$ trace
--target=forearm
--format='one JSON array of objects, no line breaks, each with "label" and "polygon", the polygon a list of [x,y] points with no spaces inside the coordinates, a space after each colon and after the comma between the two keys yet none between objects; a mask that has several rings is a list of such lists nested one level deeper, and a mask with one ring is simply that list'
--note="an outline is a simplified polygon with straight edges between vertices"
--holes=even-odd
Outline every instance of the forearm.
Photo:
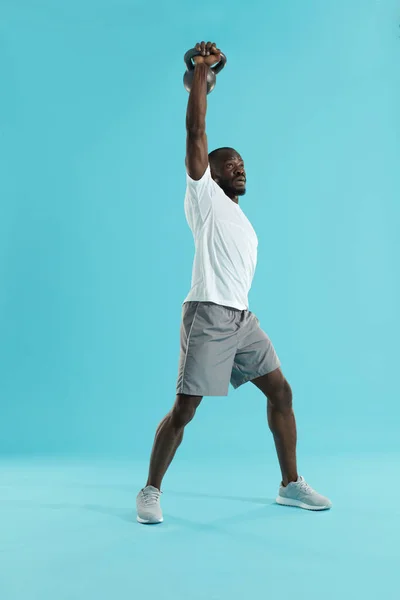
[{"label": "forearm", "polygon": [[193,79],[187,107],[186,126],[188,132],[196,133],[205,132],[206,124],[207,98],[207,76],[209,68],[206,64],[200,63],[195,66]]}]

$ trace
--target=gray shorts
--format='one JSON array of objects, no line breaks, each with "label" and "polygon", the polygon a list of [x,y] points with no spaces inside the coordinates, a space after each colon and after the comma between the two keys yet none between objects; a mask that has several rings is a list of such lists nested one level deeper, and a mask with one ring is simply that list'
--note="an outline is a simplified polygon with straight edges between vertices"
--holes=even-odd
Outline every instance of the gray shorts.
[{"label": "gray shorts", "polygon": [[227,396],[230,382],[235,389],[246,382],[271,372],[280,367],[280,361],[269,338],[261,328],[258,319],[249,310],[239,310],[208,302],[187,302],[183,304],[181,330],[181,346],[177,387],[177,393],[200,396]]}]

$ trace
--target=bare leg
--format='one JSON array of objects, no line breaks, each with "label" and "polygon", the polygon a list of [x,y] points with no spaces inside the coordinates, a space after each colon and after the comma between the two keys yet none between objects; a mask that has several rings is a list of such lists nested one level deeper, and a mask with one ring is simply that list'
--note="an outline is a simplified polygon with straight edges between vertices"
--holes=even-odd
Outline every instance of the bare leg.
[{"label": "bare leg", "polygon": [[282,474],[282,482],[285,487],[290,482],[297,481],[298,477],[296,453],[297,435],[296,425],[294,413],[292,409],[283,410],[268,399],[268,420],[269,426],[273,434],[279,462]]},{"label": "bare leg", "polygon": [[182,441],[185,427],[193,418],[202,398],[201,396],[178,395],[172,409],[161,422],[157,429],[151,455],[148,479],[146,485],[150,485],[160,490],[163,478],[168,468],[171,463],[178,448]]},{"label": "bare leg", "polygon": [[284,487],[290,482],[297,481],[298,477],[296,453],[297,433],[295,418],[292,406],[292,394],[290,386],[279,369],[267,375],[256,379],[252,382],[268,397],[268,420],[269,426],[273,434],[279,462],[282,474],[282,480]]}]

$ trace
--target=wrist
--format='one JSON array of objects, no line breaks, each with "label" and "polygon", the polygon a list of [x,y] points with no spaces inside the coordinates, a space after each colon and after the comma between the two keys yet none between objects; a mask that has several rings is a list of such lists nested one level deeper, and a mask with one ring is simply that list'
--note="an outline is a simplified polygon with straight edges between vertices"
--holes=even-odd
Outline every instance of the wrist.
[{"label": "wrist", "polygon": [[202,70],[206,71],[210,68],[208,66],[205,62],[201,62],[199,63],[195,63],[195,70],[202,71]]}]

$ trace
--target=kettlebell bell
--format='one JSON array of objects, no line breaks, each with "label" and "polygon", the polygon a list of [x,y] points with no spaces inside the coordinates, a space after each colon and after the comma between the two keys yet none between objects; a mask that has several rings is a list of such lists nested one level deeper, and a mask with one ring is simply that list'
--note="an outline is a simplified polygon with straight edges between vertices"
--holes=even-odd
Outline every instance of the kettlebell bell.
[{"label": "kettlebell bell", "polygon": [[[183,78],[184,84],[185,89],[190,92],[193,79],[195,66],[192,60],[195,56],[201,55],[201,52],[193,48],[186,52],[184,56],[184,61],[186,65],[187,69],[185,73]],[[226,57],[222,52],[220,55],[220,61],[213,67],[208,69],[207,80],[207,94],[209,94],[214,88],[216,84],[216,76],[224,67],[227,61]]]}]

